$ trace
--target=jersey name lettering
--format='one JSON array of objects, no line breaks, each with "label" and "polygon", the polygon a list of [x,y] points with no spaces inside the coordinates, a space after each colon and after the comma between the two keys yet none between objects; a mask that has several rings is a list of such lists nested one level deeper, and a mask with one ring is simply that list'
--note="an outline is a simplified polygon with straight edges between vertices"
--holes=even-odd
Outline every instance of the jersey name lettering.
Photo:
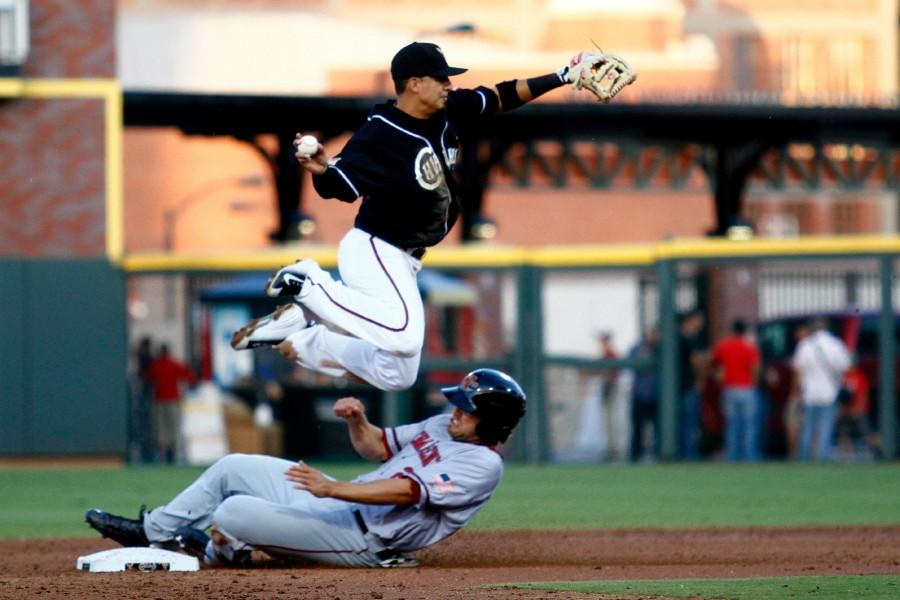
[{"label": "jersey name lettering", "polygon": [[423,467],[433,462],[440,462],[441,457],[436,443],[429,435],[426,431],[422,431],[417,437],[412,440],[412,444],[419,456]]}]

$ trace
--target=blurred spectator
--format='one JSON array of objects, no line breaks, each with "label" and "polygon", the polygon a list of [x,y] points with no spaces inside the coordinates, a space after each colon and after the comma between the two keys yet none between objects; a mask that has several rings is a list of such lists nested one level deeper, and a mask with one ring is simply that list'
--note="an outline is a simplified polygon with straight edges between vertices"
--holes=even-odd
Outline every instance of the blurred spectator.
[{"label": "blurred spectator", "polygon": [[722,408],[725,420],[725,455],[727,460],[740,460],[755,461],[760,459],[759,419],[760,403],[756,386],[760,365],[760,354],[755,344],[747,337],[747,324],[741,319],[736,319],[732,325],[732,333],[723,339],[714,347],[712,359],[717,368],[717,374],[722,384]]},{"label": "blurred spectator", "polygon": [[[599,396],[601,415],[603,426],[601,445],[606,451],[607,457],[611,456],[614,448],[619,448],[620,444],[616,443],[618,430],[614,427],[615,415],[614,404],[618,396],[618,383],[619,375],[617,369],[601,369],[600,375]],[[602,331],[597,334],[600,358],[612,360],[619,358],[618,352],[614,346],[611,332]]]},{"label": "blurred spectator", "polygon": [[[627,356],[632,359],[646,359],[650,362],[645,366],[635,368],[632,386],[632,398],[631,411],[632,431],[630,456],[632,461],[646,460],[651,461],[657,457],[659,433],[658,426],[659,384],[658,371],[658,362],[659,332],[655,326],[648,329],[643,340],[634,346]],[[652,441],[647,449],[645,425],[651,425],[652,433]]]},{"label": "blurred spectator", "polygon": [[700,403],[705,377],[706,365],[708,358],[708,349],[703,333],[706,318],[700,310],[694,310],[685,315],[680,325],[679,334],[679,398],[681,403],[679,413],[680,418],[679,437],[681,458],[691,461],[698,459],[701,434],[700,419]]},{"label": "blurred spectator", "polygon": [[880,445],[877,435],[873,433],[869,420],[869,413],[871,408],[870,395],[870,383],[863,370],[854,362],[844,376],[844,387],[852,393],[849,402],[840,407],[837,426],[838,438],[838,445],[844,457],[851,460],[872,458],[880,454]]},{"label": "blurred spectator", "polygon": [[180,405],[183,395],[183,384],[192,386],[196,385],[196,377],[190,368],[170,356],[169,347],[163,343],[158,357],[151,362],[147,369],[148,378],[153,384],[155,402],[153,408],[157,447],[157,459],[173,465],[178,452],[180,433]]},{"label": "blurred spectator", "polygon": [[842,341],[827,331],[824,320],[816,319],[809,325],[809,334],[798,343],[792,361],[792,367],[797,374],[799,382],[799,394],[803,408],[798,459],[802,461],[810,460],[815,437],[815,460],[826,461],[830,458],[830,451],[837,414],[837,396],[842,386],[844,374],[851,365],[850,355]]},{"label": "blurred spectator", "polygon": [[152,350],[152,342],[150,337],[144,335],[140,340],[136,350],[136,370],[139,377],[142,382],[148,382],[147,371],[154,358]]},{"label": "blurred spectator", "polygon": [[[789,459],[796,459],[799,453],[799,439],[803,418],[803,404],[800,392],[799,376],[791,366],[791,388],[784,416],[785,430],[787,441],[787,454]],[[796,345],[795,347],[799,347],[800,342],[810,334],[808,322],[797,326],[794,334]]]},{"label": "blurred spectator", "polygon": [[132,393],[131,410],[131,460],[139,462],[151,462],[155,456],[155,445],[152,434],[152,423],[151,419],[153,387],[148,375],[148,369],[153,360],[152,341],[150,337],[144,335],[139,341],[134,354],[134,368],[131,386]]}]

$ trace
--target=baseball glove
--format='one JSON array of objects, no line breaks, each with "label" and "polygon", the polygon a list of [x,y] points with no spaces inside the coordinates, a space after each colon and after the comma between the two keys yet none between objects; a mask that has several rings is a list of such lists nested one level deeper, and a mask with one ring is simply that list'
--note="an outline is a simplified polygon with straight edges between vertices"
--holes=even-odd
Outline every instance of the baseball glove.
[{"label": "baseball glove", "polygon": [[636,71],[625,61],[620,57],[613,54],[589,52],[582,52],[571,59],[565,78],[571,83],[575,89],[585,89],[591,92],[603,103],[607,103],[626,86],[634,82],[637,76]]}]

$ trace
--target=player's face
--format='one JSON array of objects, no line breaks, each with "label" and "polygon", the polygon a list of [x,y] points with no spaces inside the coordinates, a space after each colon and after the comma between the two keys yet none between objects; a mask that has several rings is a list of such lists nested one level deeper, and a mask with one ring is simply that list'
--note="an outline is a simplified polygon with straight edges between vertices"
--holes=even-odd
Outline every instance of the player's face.
[{"label": "player's face", "polygon": [[464,442],[474,442],[479,440],[475,431],[477,425],[480,421],[479,417],[466,412],[459,408],[455,408],[448,427],[448,431],[454,440]]},{"label": "player's face", "polygon": [[437,112],[445,107],[448,93],[452,88],[449,78],[445,77],[438,77],[426,76],[417,79],[419,80],[419,100],[432,112]]}]

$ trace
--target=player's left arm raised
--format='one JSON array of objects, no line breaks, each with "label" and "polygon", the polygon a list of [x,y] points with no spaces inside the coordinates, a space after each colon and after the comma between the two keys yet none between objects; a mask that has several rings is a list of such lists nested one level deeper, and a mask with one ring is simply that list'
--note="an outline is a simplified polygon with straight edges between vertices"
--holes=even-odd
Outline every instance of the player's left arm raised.
[{"label": "player's left arm raised", "polygon": [[492,88],[500,103],[499,111],[507,111],[517,108],[550,91],[567,84],[572,84],[575,89],[584,89],[592,93],[602,102],[607,103],[626,86],[634,82],[637,76],[636,71],[619,56],[600,52],[585,52],[577,53],[564,67],[553,73],[526,79],[519,79],[501,82]]},{"label": "player's left arm raised", "polygon": [[370,423],[366,417],[364,405],[358,398],[346,397],[337,400],[333,408],[335,416],[345,420],[353,447],[361,457],[370,460],[385,460],[390,456],[383,440],[384,433],[382,429]]}]

